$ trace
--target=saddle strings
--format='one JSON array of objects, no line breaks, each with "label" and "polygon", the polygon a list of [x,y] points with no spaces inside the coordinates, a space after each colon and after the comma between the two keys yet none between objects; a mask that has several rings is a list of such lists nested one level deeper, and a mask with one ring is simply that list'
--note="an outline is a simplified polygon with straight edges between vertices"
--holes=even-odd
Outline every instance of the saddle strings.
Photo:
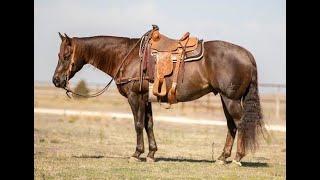
[{"label": "saddle strings", "polygon": [[140,45],[139,54],[140,59],[139,80],[139,92],[143,91],[142,90],[142,81],[144,77],[145,73],[144,75],[143,71],[145,61],[149,61],[147,60],[146,59],[145,54],[147,47],[148,49],[148,44],[150,40],[151,36],[152,35],[154,30],[149,30],[142,38]]}]

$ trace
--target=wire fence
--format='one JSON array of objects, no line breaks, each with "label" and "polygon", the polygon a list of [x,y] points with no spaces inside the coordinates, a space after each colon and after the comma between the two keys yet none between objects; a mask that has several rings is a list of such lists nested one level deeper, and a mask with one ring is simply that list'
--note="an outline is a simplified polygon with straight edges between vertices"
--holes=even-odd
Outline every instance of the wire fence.
[{"label": "wire fence", "polygon": [[[277,121],[286,121],[286,93],[285,95],[286,86],[285,84],[265,83],[259,83],[260,89],[267,88],[272,89],[271,93],[260,93],[261,102],[263,111],[264,118],[268,120]],[[185,115],[196,114],[197,116],[218,117],[224,117],[224,113],[222,107],[220,96],[216,96],[212,93],[210,93],[196,100],[188,102],[184,102],[173,105],[174,111],[174,115]],[[38,89],[42,89],[42,91],[36,91],[38,92],[37,96],[51,96],[57,94],[57,90],[52,84],[45,82],[35,82],[35,87]],[[97,98],[103,100],[109,101],[111,99],[114,101],[119,101],[119,103],[126,103],[124,98],[121,98],[115,86],[111,86],[109,90]],[[91,92],[96,92],[102,89],[105,85],[97,84],[89,84],[88,86]],[[159,107],[162,106],[155,102],[153,107],[158,110],[165,109]],[[61,93],[63,91],[58,91]]]}]

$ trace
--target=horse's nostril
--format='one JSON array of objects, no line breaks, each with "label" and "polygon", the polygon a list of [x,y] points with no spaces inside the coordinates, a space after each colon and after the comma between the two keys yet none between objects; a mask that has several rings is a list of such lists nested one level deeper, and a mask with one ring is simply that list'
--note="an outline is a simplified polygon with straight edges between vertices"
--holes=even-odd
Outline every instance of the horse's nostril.
[{"label": "horse's nostril", "polygon": [[60,81],[58,77],[54,77],[53,80],[53,82],[55,86],[59,86]]}]

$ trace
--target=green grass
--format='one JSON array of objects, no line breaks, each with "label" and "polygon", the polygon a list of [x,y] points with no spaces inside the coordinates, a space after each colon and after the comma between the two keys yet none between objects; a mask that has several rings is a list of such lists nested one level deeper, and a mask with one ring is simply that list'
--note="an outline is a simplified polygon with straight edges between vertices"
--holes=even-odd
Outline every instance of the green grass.
[{"label": "green grass", "polygon": [[[155,163],[138,162],[129,164],[128,159],[135,149],[136,138],[133,124],[133,120],[115,120],[103,118],[95,119],[90,119],[78,116],[71,124],[69,117],[35,114],[34,147],[35,175],[35,179],[285,179],[286,168],[285,157],[286,151],[285,134],[278,132],[272,132],[273,139],[269,145],[262,141],[260,148],[255,154],[249,153],[243,160],[243,167],[235,167],[230,164],[224,165],[219,165],[212,160],[212,143],[214,140],[214,160],[219,156],[224,145],[226,131],[226,127],[214,126],[188,125],[160,122],[155,121],[155,135],[158,146],[158,151],[155,156],[157,158]],[[142,161],[148,152],[148,142],[145,133],[145,152],[142,156]],[[236,148],[234,148],[232,156],[229,160],[234,157]]]}]

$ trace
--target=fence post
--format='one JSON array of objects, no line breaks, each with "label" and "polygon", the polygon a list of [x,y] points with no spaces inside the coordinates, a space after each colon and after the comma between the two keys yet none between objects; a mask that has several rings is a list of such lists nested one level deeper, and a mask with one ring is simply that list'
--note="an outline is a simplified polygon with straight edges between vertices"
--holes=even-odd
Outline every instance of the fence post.
[{"label": "fence post", "polygon": [[276,100],[276,119],[279,120],[280,120],[280,87],[277,87]]},{"label": "fence post", "polygon": [[208,93],[207,100],[207,105],[206,103],[207,108],[207,112],[210,112],[210,98],[211,92],[209,95]]},{"label": "fence post", "polygon": [[185,103],[183,102],[181,102],[181,106],[180,113],[183,114],[184,113],[184,109]]}]

